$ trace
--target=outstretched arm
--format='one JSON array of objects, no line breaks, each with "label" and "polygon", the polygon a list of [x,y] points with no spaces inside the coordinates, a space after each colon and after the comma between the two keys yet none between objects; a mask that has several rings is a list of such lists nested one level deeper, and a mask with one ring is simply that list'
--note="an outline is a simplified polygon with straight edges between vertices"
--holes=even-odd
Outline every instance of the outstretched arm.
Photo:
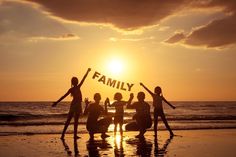
[{"label": "outstretched arm", "polygon": [[153,96],[154,94],[155,93],[151,92],[151,90],[150,90],[142,83],[140,83],[140,84],[149,94]]},{"label": "outstretched arm", "polygon": [[88,74],[91,70],[91,68],[88,68],[87,72],[86,73],[82,79],[79,84],[79,87],[80,85],[81,87],[84,82]]},{"label": "outstretched arm", "polygon": [[70,90],[67,90],[69,91],[58,100],[52,104],[52,107],[54,107],[62,100],[70,94]]},{"label": "outstretched arm", "polygon": [[177,107],[174,106],[170,103],[162,96],[163,101],[168,104],[171,108],[175,109]]}]

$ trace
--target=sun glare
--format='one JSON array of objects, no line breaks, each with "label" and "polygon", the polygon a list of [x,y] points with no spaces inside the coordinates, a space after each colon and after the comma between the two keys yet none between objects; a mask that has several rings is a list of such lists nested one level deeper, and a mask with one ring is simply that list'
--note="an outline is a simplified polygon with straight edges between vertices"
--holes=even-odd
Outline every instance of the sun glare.
[{"label": "sun glare", "polygon": [[120,74],[121,73],[123,69],[123,65],[122,61],[121,61],[117,59],[114,59],[110,60],[110,61],[108,65],[109,71],[113,74]]}]

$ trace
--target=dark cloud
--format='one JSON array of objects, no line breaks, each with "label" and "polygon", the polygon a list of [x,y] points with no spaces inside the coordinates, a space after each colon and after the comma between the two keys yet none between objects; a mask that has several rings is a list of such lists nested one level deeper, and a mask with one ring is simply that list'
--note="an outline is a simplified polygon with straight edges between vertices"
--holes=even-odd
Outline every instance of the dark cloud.
[{"label": "dark cloud", "polygon": [[176,33],[176,34],[165,41],[166,43],[170,43],[171,44],[176,43],[180,41],[185,38],[185,35],[182,33]]},{"label": "dark cloud", "polygon": [[217,20],[215,20],[208,24],[202,27],[191,32],[186,38],[184,43],[188,45],[198,46],[213,47],[224,47],[224,46],[236,43],[236,14],[232,15],[223,19]]},{"label": "dark cloud", "polygon": [[172,1],[154,0],[144,1],[146,0],[72,0],[68,1],[62,0],[28,0],[34,2],[35,2],[44,6],[46,10],[50,12],[54,16],[60,17],[66,20],[82,22],[100,23],[105,24],[111,24],[119,28],[129,30],[136,29],[141,27],[146,26],[157,24],[163,19],[169,16],[191,4],[191,1],[187,0],[176,0]]},{"label": "dark cloud", "polygon": [[222,19],[215,20],[206,25],[199,28],[193,30],[192,32],[185,36],[183,33],[178,33],[174,35],[164,42],[169,43],[175,43],[180,42],[187,45],[194,46],[202,46],[210,48],[214,48],[223,47],[234,44],[236,43],[236,15],[234,14]]}]

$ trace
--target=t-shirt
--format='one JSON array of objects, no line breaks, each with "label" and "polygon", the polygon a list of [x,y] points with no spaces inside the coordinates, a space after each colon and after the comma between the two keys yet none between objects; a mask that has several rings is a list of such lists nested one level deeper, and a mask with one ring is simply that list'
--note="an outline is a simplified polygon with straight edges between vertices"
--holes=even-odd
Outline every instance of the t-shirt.
[{"label": "t-shirt", "polygon": [[92,105],[91,103],[87,109],[88,115],[87,123],[93,123],[97,121],[100,115],[104,110],[102,106],[98,104],[94,103],[92,103]]},{"label": "t-shirt", "polygon": [[132,108],[135,108],[136,110],[136,115],[139,116],[149,116],[150,114],[150,107],[148,103],[146,102],[136,102],[132,104]]}]

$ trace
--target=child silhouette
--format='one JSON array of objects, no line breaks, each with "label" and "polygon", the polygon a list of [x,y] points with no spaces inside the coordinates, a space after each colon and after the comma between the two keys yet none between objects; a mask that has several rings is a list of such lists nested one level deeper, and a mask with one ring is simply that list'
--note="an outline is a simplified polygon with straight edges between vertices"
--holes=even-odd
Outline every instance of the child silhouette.
[{"label": "child silhouette", "polygon": [[175,109],[176,107],[169,103],[164,97],[162,93],[162,91],[160,87],[158,85],[154,90],[155,93],[152,92],[142,83],[139,84],[151,95],[153,99],[154,113],[154,132],[156,136],[157,134],[158,118],[158,116],[160,116],[166,127],[169,131],[170,132],[170,136],[174,136],[174,134],[171,129],[169,125],[165,116],[163,108],[162,101],[166,102],[171,108]]},{"label": "child silhouette", "polygon": [[117,131],[117,127],[119,123],[120,130],[120,134],[123,135],[123,130],[122,128],[124,116],[124,106],[131,101],[131,97],[128,102],[126,101],[122,101],[122,97],[123,98],[121,93],[117,92],[116,94],[115,92],[114,99],[115,100],[111,105],[108,97],[105,101],[105,105],[106,104],[110,107],[114,106],[115,108],[114,124],[115,125],[114,127],[114,131],[115,135]]}]

